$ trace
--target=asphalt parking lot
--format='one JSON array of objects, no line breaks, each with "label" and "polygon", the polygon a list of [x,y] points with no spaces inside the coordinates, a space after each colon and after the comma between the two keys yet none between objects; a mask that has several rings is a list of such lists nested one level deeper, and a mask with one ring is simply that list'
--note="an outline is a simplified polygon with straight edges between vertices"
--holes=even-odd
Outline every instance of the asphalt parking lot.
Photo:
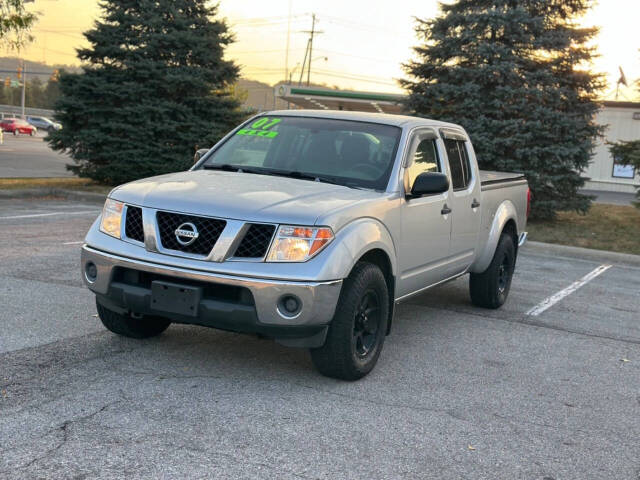
[{"label": "asphalt parking lot", "polygon": [[[530,246],[521,252],[508,304],[494,312],[471,306],[465,278],[433,289],[400,305],[376,370],[359,382],[345,383],[322,377],[313,370],[307,351],[286,348],[254,337],[188,326],[173,326],[157,339],[139,341],[116,337],[99,325],[91,293],[82,286],[79,273],[79,249],[84,235],[101,205],[52,199],[0,199],[0,479],[47,478],[306,478],[346,479],[381,478],[488,479],[639,479],[640,475],[640,266],[606,257],[557,254]],[[573,285],[576,289],[559,300],[556,294]],[[583,284],[574,284],[594,272],[602,272]]]},{"label": "asphalt parking lot", "polygon": [[72,173],[66,170],[66,165],[73,162],[68,156],[52,151],[44,140],[47,132],[38,132],[37,136],[20,135],[16,136],[5,132],[3,138],[3,142],[0,146],[0,178],[35,177],[72,177]]}]

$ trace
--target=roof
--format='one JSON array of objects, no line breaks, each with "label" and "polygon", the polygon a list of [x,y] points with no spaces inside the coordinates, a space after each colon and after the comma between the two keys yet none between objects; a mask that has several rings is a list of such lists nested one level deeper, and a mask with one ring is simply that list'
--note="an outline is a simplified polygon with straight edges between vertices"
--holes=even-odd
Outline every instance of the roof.
[{"label": "roof", "polygon": [[339,90],[320,87],[308,87],[282,84],[275,87],[275,95],[282,100],[289,102],[304,109],[313,109],[352,110],[385,113],[395,113],[399,114],[405,112],[404,102],[406,95],[374,92]]},{"label": "roof", "polygon": [[640,109],[640,102],[622,101],[612,101],[608,100],[603,102],[604,107],[617,108]]},{"label": "roof", "polygon": [[347,120],[374,123],[403,127],[426,126],[430,126],[438,128],[443,127],[451,127],[461,129],[459,125],[439,121],[425,118],[412,116],[354,111],[332,110],[279,110],[267,112],[265,114],[276,116],[297,116],[302,117],[325,118],[340,120]]}]

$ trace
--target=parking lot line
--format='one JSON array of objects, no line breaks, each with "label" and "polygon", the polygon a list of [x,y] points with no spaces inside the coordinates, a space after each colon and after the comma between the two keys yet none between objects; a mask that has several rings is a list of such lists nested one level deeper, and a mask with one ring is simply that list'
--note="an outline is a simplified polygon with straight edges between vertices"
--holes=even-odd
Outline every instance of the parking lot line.
[{"label": "parking lot line", "polygon": [[63,245],[76,245],[84,243],[84,241],[73,241],[69,242],[63,242]]},{"label": "parking lot line", "polygon": [[545,299],[533,308],[526,312],[526,315],[533,316],[537,316],[539,315],[563,299],[612,267],[612,265],[604,264],[598,267],[580,279],[570,285],[564,289]]},{"label": "parking lot line", "polygon": [[101,212],[98,210],[90,210],[92,211],[68,212],[56,212],[36,214],[21,215],[9,216],[0,216],[0,220],[16,219],[33,218],[53,216],[64,215],[81,215],[94,214],[98,214]]}]

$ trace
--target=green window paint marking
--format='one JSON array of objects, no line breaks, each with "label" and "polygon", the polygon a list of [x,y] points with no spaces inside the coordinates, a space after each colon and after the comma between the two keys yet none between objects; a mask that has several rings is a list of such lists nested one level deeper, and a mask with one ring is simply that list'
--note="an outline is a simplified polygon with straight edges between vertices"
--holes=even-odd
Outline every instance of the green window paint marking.
[{"label": "green window paint marking", "polygon": [[281,122],[281,119],[271,119],[267,117],[263,117],[252,124],[251,127],[253,129],[258,129],[267,130],[279,123]]},{"label": "green window paint marking", "polygon": [[281,119],[264,117],[259,119],[255,122],[248,128],[242,129],[237,132],[236,135],[258,136],[272,139],[278,136],[279,132],[268,130],[282,121]]},{"label": "green window paint marking", "polygon": [[273,131],[262,130],[250,129],[241,129],[235,134],[237,135],[256,136],[263,137],[271,139],[278,136],[279,132]]}]

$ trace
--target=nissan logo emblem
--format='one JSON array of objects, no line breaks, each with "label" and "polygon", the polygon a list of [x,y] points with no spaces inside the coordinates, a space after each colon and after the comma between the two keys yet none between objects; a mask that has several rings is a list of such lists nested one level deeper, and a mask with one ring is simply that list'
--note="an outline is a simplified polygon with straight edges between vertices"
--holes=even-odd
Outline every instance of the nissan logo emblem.
[{"label": "nissan logo emblem", "polygon": [[196,241],[199,236],[197,228],[193,223],[187,222],[180,225],[174,232],[177,242],[183,246],[187,246],[191,244]]}]

